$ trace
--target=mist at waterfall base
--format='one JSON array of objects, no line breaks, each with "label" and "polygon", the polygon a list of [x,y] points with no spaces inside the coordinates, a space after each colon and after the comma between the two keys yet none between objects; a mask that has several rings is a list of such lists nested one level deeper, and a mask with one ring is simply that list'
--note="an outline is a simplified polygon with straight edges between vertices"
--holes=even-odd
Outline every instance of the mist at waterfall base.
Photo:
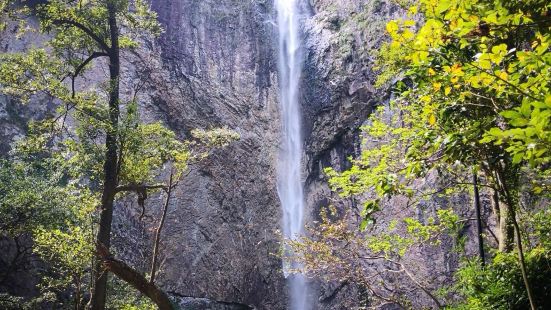
[{"label": "mist at waterfall base", "polygon": [[[300,122],[301,118],[299,104],[299,87],[302,70],[301,49],[298,0],[276,0],[277,22],[279,33],[279,70],[281,91],[280,95],[281,115],[283,132],[282,136],[283,142],[278,171],[278,192],[283,211],[282,228],[284,237],[293,239],[303,235],[304,196],[301,175],[302,140]],[[287,278],[290,291],[290,310],[308,310],[306,277],[299,275],[292,275]],[[287,277],[289,266],[284,266],[284,272]]]}]

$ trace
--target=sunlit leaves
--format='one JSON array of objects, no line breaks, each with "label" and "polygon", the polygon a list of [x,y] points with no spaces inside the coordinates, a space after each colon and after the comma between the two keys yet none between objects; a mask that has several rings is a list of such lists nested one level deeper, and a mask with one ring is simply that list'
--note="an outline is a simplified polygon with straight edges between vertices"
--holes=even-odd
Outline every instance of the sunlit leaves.
[{"label": "sunlit leaves", "polygon": [[392,117],[380,111],[372,115],[367,126],[363,127],[365,144],[361,156],[353,160],[350,168],[342,172],[326,169],[330,186],[342,196],[361,196],[366,202],[363,209],[362,229],[371,221],[373,205],[397,195],[411,196],[410,182],[432,170],[458,172],[471,166],[482,166],[488,170],[499,159],[512,164],[511,168],[527,163],[533,167],[543,168],[550,160],[550,117],[548,104],[551,81],[550,31],[544,16],[551,5],[540,2],[517,6],[500,1],[424,0],[409,11],[409,18],[416,14],[423,14],[423,23],[417,23],[410,19],[399,19],[389,22],[386,28],[391,40],[381,48],[378,64],[380,71],[378,85],[396,81],[397,77],[404,77],[408,83],[396,83],[396,92],[402,94],[391,105]]},{"label": "sunlit leaves", "polygon": [[90,216],[97,202],[96,197],[90,192],[76,184],[67,182],[64,178],[63,169],[59,169],[59,162],[51,159],[37,160],[33,159],[32,161],[0,161],[0,193],[3,197],[0,201],[0,213],[3,231],[15,235],[25,231],[44,230],[78,224],[85,217]]},{"label": "sunlit leaves", "polygon": [[543,102],[533,102],[528,99],[524,100],[520,107],[502,112],[501,114],[513,128],[505,130],[494,128],[487,133],[482,141],[489,142],[493,141],[498,144],[502,144],[507,143],[508,147],[506,150],[514,154],[513,161],[519,163],[523,161],[527,161],[533,166],[537,166],[547,163],[551,161],[551,96],[547,95],[547,103]]},{"label": "sunlit leaves", "polygon": [[56,59],[52,59],[44,49],[32,49],[25,54],[11,53],[6,53],[0,54],[0,86],[0,93],[17,96],[26,101],[34,94],[42,93],[58,97],[66,98],[67,94],[66,89],[61,80],[66,72],[66,65]]},{"label": "sunlit leaves", "polygon": [[[452,305],[449,309],[462,310],[507,309],[517,308],[522,309],[530,307],[525,294],[515,253],[498,253],[491,262],[484,266],[477,260],[464,261],[456,275],[457,283],[451,287],[456,292],[464,299]],[[541,247],[536,247],[526,252],[526,258],[528,271],[534,284],[534,291],[538,304],[544,308],[548,306],[549,287],[546,285],[550,269],[548,268],[551,258],[548,251]]]},{"label": "sunlit leaves", "polygon": [[[400,71],[400,65],[407,67],[405,71],[414,83],[413,90],[408,93],[408,97],[421,103],[420,109],[434,102],[439,113],[426,115],[430,125],[460,126],[456,131],[469,130],[462,118],[474,114],[485,119],[479,124],[486,124],[481,133],[486,136],[479,143],[497,143],[510,153],[514,163],[519,164],[526,161],[533,165],[541,165],[549,161],[548,151],[549,115],[545,102],[550,87],[551,65],[549,49],[550,42],[550,32],[545,15],[550,8],[550,3],[536,2],[514,5],[500,1],[484,1],[429,0],[420,2],[419,11],[426,17],[423,25],[416,30],[414,37],[404,41],[400,34],[406,30],[406,20],[392,21],[387,28],[392,40],[386,47],[392,52],[384,51],[380,54],[386,61],[384,69]],[[499,120],[498,113],[506,118],[508,128],[498,127]],[[386,72],[379,77],[383,79],[397,75]],[[442,89],[445,97],[441,96]]]}]

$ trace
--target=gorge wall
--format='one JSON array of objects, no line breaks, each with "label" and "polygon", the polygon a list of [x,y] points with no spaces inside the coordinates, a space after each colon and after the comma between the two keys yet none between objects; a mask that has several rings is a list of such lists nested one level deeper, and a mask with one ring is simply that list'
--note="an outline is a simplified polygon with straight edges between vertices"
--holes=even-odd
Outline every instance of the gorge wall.
[{"label": "gorge wall", "polygon": [[[276,190],[276,173],[280,129],[277,68],[277,37],[273,1],[228,1],[153,0],[153,6],[166,30],[155,47],[161,55],[153,71],[151,82],[142,92],[146,95],[144,109],[162,119],[183,136],[192,128],[215,126],[227,126],[241,133],[241,139],[229,148],[218,151],[204,162],[194,167],[180,186],[166,226],[164,245],[165,262],[161,277],[165,288],[184,296],[200,296],[252,305],[260,309],[284,309],[288,298],[278,256],[281,213]],[[398,13],[395,7],[384,1],[315,1],[302,3],[309,16],[304,16],[305,60],[301,96],[305,145],[305,175],[309,220],[313,220],[320,207],[327,205],[330,194],[320,171],[325,165],[342,166],[358,146],[358,128],[381,97],[372,86],[375,78],[370,50],[376,48],[382,37],[385,21]],[[322,293],[333,298],[319,298],[321,308],[335,309],[340,299],[330,285]]]},{"label": "gorge wall", "polygon": [[[158,278],[162,287],[175,296],[200,298],[251,305],[259,309],[284,309],[288,300],[286,285],[278,256],[281,213],[276,188],[276,168],[278,162],[280,131],[277,66],[277,39],[273,0],[152,0],[152,6],[165,30],[159,39],[145,43],[143,48],[125,54],[122,87],[125,96],[130,98],[139,84],[140,113],[146,121],[162,120],[184,139],[192,129],[226,126],[238,132],[242,138],[229,147],[215,151],[209,158],[193,166],[179,185],[170,208],[162,240],[162,264]],[[301,97],[305,144],[304,174],[308,221],[316,219],[319,208],[329,205],[332,195],[325,182],[322,169],[328,166],[347,168],[346,158],[359,152],[359,128],[375,105],[386,100],[386,94],[374,90],[373,52],[383,38],[385,21],[402,13],[387,0],[310,0],[302,3],[310,14],[303,19],[306,52]],[[140,221],[137,203],[129,199],[116,207],[115,242],[118,254],[130,260],[137,268],[147,268],[152,220]],[[8,98],[0,98],[0,151],[5,152],[12,140],[24,133],[24,120],[52,111],[50,103],[18,107]],[[319,309],[347,309],[343,300],[357,298],[354,288],[331,285],[319,285]],[[0,48],[3,52],[26,47],[12,37],[2,36]],[[153,219],[159,212],[161,197],[152,197],[148,202],[148,213]],[[101,80],[105,73],[100,66],[89,72],[83,84]],[[354,207],[344,202],[342,207]]]},{"label": "gorge wall", "polygon": [[[184,138],[192,128],[226,126],[239,132],[242,139],[225,149],[217,151],[205,161],[194,166],[178,188],[167,222],[163,240],[163,265],[160,277],[164,289],[181,296],[207,297],[216,300],[242,303],[261,309],[282,309],[287,307],[287,291],[278,256],[281,212],[276,190],[276,176],[281,128],[279,117],[277,63],[277,36],[273,1],[266,0],[243,1],[153,0],[152,6],[166,30],[160,39],[134,55],[128,70],[147,67],[145,74],[137,72],[135,78],[146,75],[149,79],[141,92],[143,115],[152,119],[161,119]],[[306,154],[304,172],[310,221],[319,208],[326,205],[330,193],[320,173],[321,168],[328,165],[342,166],[357,147],[358,128],[381,96],[371,87],[374,80],[370,50],[377,46],[386,20],[397,11],[385,1],[315,1],[303,4],[310,14],[303,19],[306,52],[301,97]],[[335,309],[341,300],[329,285],[323,294],[333,298],[321,298],[320,307]],[[135,206],[125,211],[126,216],[136,217]]]}]

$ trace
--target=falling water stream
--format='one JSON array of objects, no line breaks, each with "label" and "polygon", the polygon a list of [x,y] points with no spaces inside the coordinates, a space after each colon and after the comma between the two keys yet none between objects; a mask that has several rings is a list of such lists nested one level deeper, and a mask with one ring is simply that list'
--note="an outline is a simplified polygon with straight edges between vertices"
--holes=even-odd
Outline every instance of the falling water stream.
[{"label": "falling water stream", "polygon": [[[283,142],[278,171],[278,192],[283,210],[283,231],[284,237],[293,239],[303,235],[303,223],[304,201],[303,187],[301,179],[301,164],[302,146],[301,127],[300,122],[301,118],[299,104],[299,86],[302,70],[300,33],[298,0],[275,0],[278,19],[279,39],[279,68],[281,93],[280,99],[283,134]],[[300,275],[292,275],[287,278],[290,290],[290,310],[307,310],[307,288],[305,278]],[[284,271],[287,277],[290,266],[284,265]]]}]

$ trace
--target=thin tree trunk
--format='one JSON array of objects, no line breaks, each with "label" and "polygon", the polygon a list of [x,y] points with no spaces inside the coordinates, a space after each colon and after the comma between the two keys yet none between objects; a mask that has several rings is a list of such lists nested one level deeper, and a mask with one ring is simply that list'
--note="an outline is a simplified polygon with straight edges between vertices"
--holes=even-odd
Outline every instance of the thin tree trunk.
[{"label": "thin tree trunk", "polygon": [[476,173],[473,173],[474,200],[474,204],[476,212],[477,224],[477,230],[479,250],[479,254],[481,261],[483,267],[485,264],[485,259],[484,246],[482,232],[482,227],[481,212],[479,192],[478,185],[478,179]]},{"label": "thin tree trunk", "polygon": [[529,281],[527,273],[526,265],[524,255],[522,243],[522,238],[520,228],[516,219],[515,211],[512,207],[510,212],[512,219],[513,225],[515,230],[517,250],[518,250],[518,256],[522,274],[523,279],[526,290],[530,304],[532,310],[536,310],[535,302]]},{"label": "thin tree trunk", "polygon": [[169,181],[169,185],[167,191],[167,195],[163,209],[161,218],[158,226],[156,230],[156,234],[154,243],[153,256],[151,270],[150,283],[152,284],[154,283],[157,269],[157,264],[159,248],[161,232],[165,221],[170,200],[173,186],[173,173],[171,173]]},{"label": "thin tree trunk", "polygon": [[515,201],[512,196],[507,185],[504,181],[501,175],[498,170],[497,176],[504,195],[507,202],[507,206],[508,208],[507,212],[513,225],[516,237],[516,242],[518,253],[518,258],[521,270],[523,280],[528,297],[531,309],[536,310],[537,309],[531,287],[528,277],[524,255],[522,243],[522,238],[520,228],[516,219]]},{"label": "thin tree trunk", "polygon": [[[116,17],[116,10],[115,5],[111,0],[107,4],[109,15],[109,24],[111,43],[109,54],[110,87],[109,92],[109,122],[110,128],[107,129],[105,142],[106,148],[104,167],[104,179],[103,190],[101,200],[100,221],[96,244],[96,250],[98,251],[103,247],[109,251],[110,245],[114,200],[118,183],[118,156],[117,135],[119,115],[119,90],[120,62],[118,38],[119,34]],[[102,263],[99,259],[95,265],[95,280],[91,306],[92,310],[101,310],[105,309],[106,302],[108,274],[107,270],[102,270]]]},{"label": "thin tree trunk", "polygon": [[494,214],[495,212],[498,221],[497,225],[498,227],[497,231],[498,239],[498,250],[501,252],[508,253],[513,250],[514,238],[514,228],[512,224],[509,209],[506,203],[500,202],[498,190],[495,190],[493,196]]}]

